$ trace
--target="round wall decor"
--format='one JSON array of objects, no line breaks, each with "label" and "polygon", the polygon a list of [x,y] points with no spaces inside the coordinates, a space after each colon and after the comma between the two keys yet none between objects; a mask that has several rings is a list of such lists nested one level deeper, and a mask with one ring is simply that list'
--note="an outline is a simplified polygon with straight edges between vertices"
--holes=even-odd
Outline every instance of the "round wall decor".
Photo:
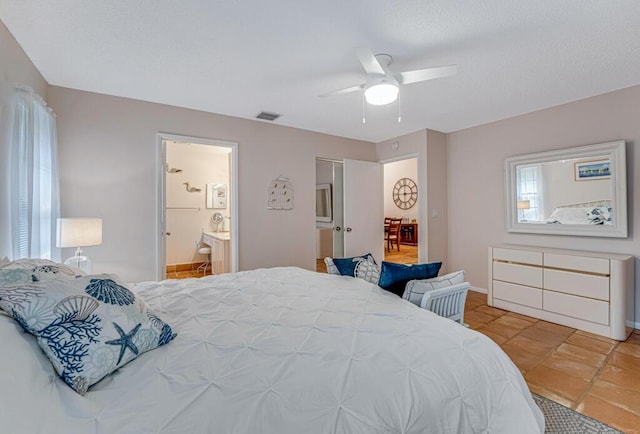
[{"label": "round wall decor", "polygon": [[404,210],[412,208],[416,204],[418,196],[417,184],[411,178],[401,178],[395,183],[393,190],[393,198],[394,202],[399,208]]}]

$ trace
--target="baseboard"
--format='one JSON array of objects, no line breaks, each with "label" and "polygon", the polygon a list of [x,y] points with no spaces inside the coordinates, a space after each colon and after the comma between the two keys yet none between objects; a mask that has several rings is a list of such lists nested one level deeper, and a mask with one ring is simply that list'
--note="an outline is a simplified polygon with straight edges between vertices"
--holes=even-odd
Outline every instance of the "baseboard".
[{"label": "baseboard", "polygon": [[640,330],[640,322],[635,322],[635,323],[631,321],[626,321],[626,326],[628,327],[632,327],[632,328]]},{"label": "baseboard", "polygon": [[483,288],[482,288],[471,286],[469,289],[473,291],[481,293],[486,294],[488,293],[487,289]]}]

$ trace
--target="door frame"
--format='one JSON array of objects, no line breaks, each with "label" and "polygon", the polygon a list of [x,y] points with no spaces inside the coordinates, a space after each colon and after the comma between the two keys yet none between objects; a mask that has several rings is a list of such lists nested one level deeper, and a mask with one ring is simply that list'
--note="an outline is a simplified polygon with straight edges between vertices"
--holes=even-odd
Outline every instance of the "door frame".
[{"label": "door frame", "polygon": [[426,185],[427,177],[426,171],[420,169],[420,153],[409,153],[378,161],[383,165],[383,185],[384,183],[384,164],[416,158],[417,170],[417,179],[416,181],[418,189],[418,221],[419,225],[418,236],[418,263],[422,263],[423,258],[428,258],[428,240],[427,236],[428,232],[428,221],[423,217],[428,215],[428,206]]},{"label": "door frame", "polygon": [[230,239],[231,247],[231,272],[238,272],[238,221],[238,143],[220,140],[161,132],[157,132],[156,137],[156,185],[157,209],[155,225],[155,230],[157,235],[155,248],[156,256],[156,268],[155,272],[156,280],[162,280],[166,278],[166,241],[165,237],[166,227],[166,191],[165,187],[166,177],[166,151],[165,140],[221,147],[226,147],[231,149],[230,199],[231,203]]}]

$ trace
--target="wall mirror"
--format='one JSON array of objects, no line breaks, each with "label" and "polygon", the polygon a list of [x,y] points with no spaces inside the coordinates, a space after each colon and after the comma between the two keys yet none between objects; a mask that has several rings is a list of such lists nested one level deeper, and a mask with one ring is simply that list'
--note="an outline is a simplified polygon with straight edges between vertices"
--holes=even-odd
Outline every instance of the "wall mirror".
[{"label": "wall mirror", "polygon": [[626,146],[624,141],[611,142],[524,155],[508,158],[505,163],[505,196],[507,232],[627,238]]},{"label": "wall mirror", "polygon": [[316,184],[316,222],[332,222],[332,212],[331,189],[331,184]]},{"label": "wall mirror", "polygon": [[215,183],[208,183],[206,191],[206,208],[219,209],[227,209],[227,189],[225,184]]}]

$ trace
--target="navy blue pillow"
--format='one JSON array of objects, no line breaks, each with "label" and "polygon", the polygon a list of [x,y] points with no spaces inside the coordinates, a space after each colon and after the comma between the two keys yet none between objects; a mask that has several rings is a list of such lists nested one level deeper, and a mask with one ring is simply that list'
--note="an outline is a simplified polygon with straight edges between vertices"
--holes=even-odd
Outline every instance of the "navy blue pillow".
[{"label": "navy blue pillow", "polygon": [[351,276],[355,277],[355,269],[360,260],[369,259],[374,263],[376,263],[371,253],[363,255],[354,257],[346,258],[333,258],[333,261],[340,274],[346,276]]},{"label": "navy blue pillow", "polygon": [[411,280],[420,279],[427,279],[436,277],[441,267],[442,262],[438,262],[422,264],[407,265],[382,261],[382,265],[378,285],[384,289],[393,293],[399,296],[403,295],[406,283]]}]

